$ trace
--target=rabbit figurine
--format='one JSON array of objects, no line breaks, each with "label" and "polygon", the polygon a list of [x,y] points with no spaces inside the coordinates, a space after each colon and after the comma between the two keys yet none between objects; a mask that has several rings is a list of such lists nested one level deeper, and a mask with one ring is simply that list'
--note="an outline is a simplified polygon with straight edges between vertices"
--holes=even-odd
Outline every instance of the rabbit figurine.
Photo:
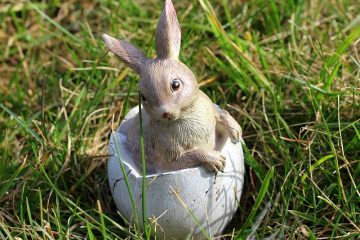
[{"label": "rabbit figurine", "polygon": [[[213,171],[223,171],[225,164],[225,158],[220,152],[226,139],[230,137],[233,142],[238,142],[241,135],[241,129],[239,125],[227,111],[223,110],[212,102],[208,96],[200,90],[195,76],[191,70],[179,60],[181,33],[175,10],[171,0],[165,0],[164,5],[156,30],[155,38],[157,58],[149,59],[136,47],[125,41],[116,39],[103,33],[103,40],[108,49],[132,69],[140,75],[139,87],[141,96],[142,110],[142,121],[144,133],[146,167],[148,173],[157,173],[182,169],[202,165]],[[126,135],[126,146],[137,164],[141,167],[141,154],[139,140],[140,133],[139,122],[139,116],[135,116],[128,123]]]}]

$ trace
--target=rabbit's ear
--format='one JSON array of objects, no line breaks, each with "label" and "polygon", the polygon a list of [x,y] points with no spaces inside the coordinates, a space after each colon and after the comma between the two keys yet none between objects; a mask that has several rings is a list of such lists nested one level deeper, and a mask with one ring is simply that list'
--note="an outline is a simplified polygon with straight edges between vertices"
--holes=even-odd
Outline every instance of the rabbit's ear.
[{"label": "rabbit's ear", "polygon": [[102,37],[104,42],[108,49],[118,57],[124,62],[131,68],[138,73],[140,73],[142,67],[145,63],[147,59],[145,55],[138,49],[136,47],[125,41],[116,39],[106,34],[103,34]]},{"label": "rabbit's ear", "polygon": [[155,37],[156,49],[158,58],[164,59],[169,58],[178,59],[179,55],[181,38],[181,33],[180,28],[175,10],[171,0],[165,0],[164,7],[161,14],[157,27]]}]

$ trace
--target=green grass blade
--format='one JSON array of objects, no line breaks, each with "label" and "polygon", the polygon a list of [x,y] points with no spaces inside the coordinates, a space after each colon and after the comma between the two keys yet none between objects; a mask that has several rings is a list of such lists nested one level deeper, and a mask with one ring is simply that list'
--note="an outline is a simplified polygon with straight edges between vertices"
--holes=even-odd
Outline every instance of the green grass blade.
[{"label": "green grass blade", "polygon": [[132,206],[134,214],[135,223],[137,231],[141,232],[140,231],[140,229],[139,222],[137,212],[137,206],[134,199],[131,189],[131,188],[124,164],[121,158],[121,155],[118,143],[115,135],[116,133],[116,132],[112,134],[115,145],[116,154],[117,154],[120,165],[121,170],[124,177],[125,182],[130,199]]},{"label": "green grass blade", "polygon": [[108,239],[107,238],[106,229],[106,227],[103,214],[102,208],[99,200],[97,201],[98,211],[100,216],[101,230],[102,235],[104,240]]},{"label": "green grass blade", "polygon": [[[327,155],[323,157],[318,160],[312,165],[310,166],[309,171],[312,172],[319,166],[323,163],[330,159],[334,157],[334,155],[332,154],[328,154],[330,155]],[[304,181],[307,176],[305,173],[302,177],[302,181]]]},{"label": "green grass blade", "polygon": [[253,157],[249,149],[243,140],[241,140],[242,147],[243,147],[245,162],[248,165],[252,168],[260,179],[264,179],[265,175],[265,171],[261,166]]},{"label": "green grass blade", "polygon": [[26,207],[28,218],[29,223],[31,227],[32,237],[34,239],[38,237],[36,237],[37,235],[34,230],[34,226],[33,221],[32,214],[29,203],[28,198],[27,196],[25,199]]},{"label": "green grass blade", "polygon": [[14,239],[8,227],[1,221],[0,222],[0,228],[4,231],[5,235],[1,232],[3,231],[0,231],[0,237],[4,237],[2,238],[5,239],[14,240]]},{"label": "green grass blade", "polygon": [[274,173],[274,167],[272,167],[267,173],[263,181],[257,198],[256,199],[254,204],[249,215],[248,216],[246,221],[238,233],[235,238],[237,239],[245,237],[244,236],[245,233],[246,235],[246,230],[251,224],[254,220],[255,215],[259,208],[265,196],[268,192],[269,188],[269,185]]},{"label": "green grass blade", "polygon": [[339,62],[334,68],[331,73],[329,77],[325,79],[324,87],[323,87],[325,91],[329,91],[332,84],[335,79],[335,78],[337,75],[339,69],[341,65],[341,62]]},{"label": "green grass blade", "polygon": [[17,169],[6,182],[4,185],[3,183],[0,189],[0,199],[4,196],[9,189],[12,184],[14,184],[15,180],[23,169],[24,169],[24,166],[21,166],[17,168]]},{"label": "green grass blade", "polygon": [[86,225],[86,227],[89,239],[92,240],[96,240],[96,238],[92,231],[90,224],[87,222]]},{"label": "green grass blade", "polygon": [[[235,43],[231,40],[229,36],[222,27],[212,6],[208,0],[199,0],[201,6],[205,13],[214,33],[218,40],[223,50],[229,57],[228,59],[235,59],[239,58],[242,64],[244,69],[248,69],[252,74],[257,81],[253,86],[267,88],[265,89],[273,95],[273,88],[272,83],[268,81],[268,80],[265,76],[245,52]],[[239,70],[238,68],[234,68],[234,70]]]},{"label": "green grass blade", "polygon": [[354,42],[355,41],[360,38],[360,26],[357,26],[339,45],[335,51],[335,53],[327,60],[325,65],[320,74],[320,76],[325,75],[326,69],[327,68],[332,68],[340,59],[345,52]]},{"label": "green grass blade", "polygon": [[150,239],[149,231],[147,227],[147,223],[146,200],[146,195],[147,197],[146,190],[146,183],[147,185],[146,178],[147,175],[146,172],[145,149],[144,142],[144,135],[142,121],[142,115],[141,94],[140,91],[138,96],[139,102],[139,119],[140,137],[139,135],[141,152],[142,168],[142,218],[144,229],[145,234],[145,238],[148,240]]},{"label": "green grass blade", "polygon": [[[65,195],[51,179],[45,170],[42,164],[39,164],[39,167],[40,171],[43,175],[46,181],[54,192],[56,193],[56,196],[60,198],[67,208],[78,211],[74,211],[75,216],[85,223],[89,224],[98,231],[101,231],[101,224],[94,219],[94,217],[82,209],[75,203]],[[131,232],[125,228],[123,228],[117,227],[120,229],[129,236],[133,238],[137,237]],[[110,233],[111,232],[107,231],[107,235],[110,237],[115,235]],[[110,236],[109,233],[111,234]]]},{"label": "green grass blade", "polygon": [[17,121],[26,131],[40,143],[42,144],[43,142],[42,140],[37,133],[28,126],[28,124],[21,119],[13,112],[11,110],[1,103],[0,104],[0,108],[1,108]]},{"label": "green grass blade", "polygon": [[30,2],[29,1],[30,6],[43,18],[54,26],[58,29],[68,37],[72,40],[77,43],[81,46],[83,45],[82,41],[63,27],[58,23],[56,22],[42,11],[38,8],[38,6]]}]

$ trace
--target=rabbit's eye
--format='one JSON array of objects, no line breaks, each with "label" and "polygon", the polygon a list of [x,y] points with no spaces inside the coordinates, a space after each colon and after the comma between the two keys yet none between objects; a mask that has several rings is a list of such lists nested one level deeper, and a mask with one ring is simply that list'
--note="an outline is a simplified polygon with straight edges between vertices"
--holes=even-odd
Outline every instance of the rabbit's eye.
[{"label": "rabbit's eye", "polygon": [[142,102],[146,102],[146,100],[145,96],[141,93],[140,95],[141,99]]},{"label": "rabbit's eye", "polygon": [[181,80],[178,78],[174,78],[176,79],[172,80],[171,87],[173,91],[175,91],[179,90],[179,89],[181,85]]}]

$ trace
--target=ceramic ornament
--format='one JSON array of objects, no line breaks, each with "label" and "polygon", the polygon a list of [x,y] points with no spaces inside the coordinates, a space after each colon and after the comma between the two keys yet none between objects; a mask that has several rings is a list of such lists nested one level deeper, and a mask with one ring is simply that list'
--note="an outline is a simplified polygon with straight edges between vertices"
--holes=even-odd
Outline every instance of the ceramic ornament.
[{"label": "ceramic ornament", "polygon": [[220,234],[236,210],[243,184],[243,154],[240,142],[241,127],[229,113],[213,103],[207,95],[199,89],[195,75],[188,67],[179,60],[181,33],[175,10],[171,0],[166,0],[156,29],[155,38],[157,57],[153,59],[148,58],[136,47],[125,41],[116,39],[105,34],[102,39],[109,50],[140,75],[139,88],[141,98],[141,116],[136,108],[130,111],[110,140],[110,158],[108,168],[110,186],[112,190],[113,197],[121,214],[129,220],[133,221],[134,211],[129,196],[129,192],[124,180],[123,169],[129,178],[129,186],[136,202],[141,202],[142,177],[138,169],[142,168],[140,137],[140,115],[143,128],[144,148],[147,178],[147,190],[146,195],[147,207],[146,218],[158,236],[183,239],[189,236],[203,236],[207,237]]},{"label": "ceramic ornament", "polygon": [[[238,207],[239,201],[243,187],[244,173],[244,161],[242,148],[240,143],[233,143],[228,139],[221,152],[226,156],[226,161],[224,172],[212,173],[202,166],[157,174],[150,174],[146,176],[147,184],[146,198],[147,218],[154,221],[152,225],[160,239],[186,239],[191,237],[200,238],[213,237],[220,234],[232,218]],[[127,175],[133,196],[137,206],[137,214],[142,228],[141,208],[142,178],[141,170],[137,167],[126,147],[127,136],[125,136],[127,123],[132,117],[137,117],[138,107],[134,107],[128,114],[116,132],[111,135],[109,148],[110,156],[108,163],[108,179],[114,201],[121,215],[134,224],[134,213],[125,181],[120,165],[120,160],[124,163],[125,171]]]}]

